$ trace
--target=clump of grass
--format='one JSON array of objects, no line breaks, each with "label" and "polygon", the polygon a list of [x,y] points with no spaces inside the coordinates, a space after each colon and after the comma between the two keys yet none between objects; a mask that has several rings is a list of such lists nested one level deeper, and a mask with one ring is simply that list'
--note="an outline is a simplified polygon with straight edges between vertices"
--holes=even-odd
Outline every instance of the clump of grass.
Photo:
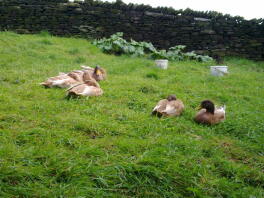
[{"label": "clump of grass", "polygon": [[154,78],[152,79],[158,80],[159,78],[158,74],[154,73],[148,73],[147,75],[146,73],[146,78]]},{"label": "clump of grass", "polygon": [[86,58],[82,57],[77,57],[75,60],[75,62],[79,64],[84,63],[86,62]]},{"label": "clump of grass", "polygon": [[55,60],[56,58],[57,57],[53,54],[49,54],[51,55],[48,55],[48,58],[52,60]]},{"label": "clump of grass", "polygon": [[143,87],[142,87],[138,90],[141,92],[146,94],[151,93],[156,93],[157,92],[155,88],[151,86],[147,86],[149,87],[145,86]]},{"label": "clump of grass", "polygon": [[68,52],[69,54],[74,55],[81,53],[79,52],[81,51],[77,48],[72,48],[74,49],[70,49]]},{"label": "clump of grass", "polygon": [[44,37],[50,37],[52,35],[46,30],[44,30],[40,32],[39,35],[39,36]]},{"label": "clump of grass", "polygon": [[53,44],[50,40],[46,39],[44,39],[40,41],[41,44],[46,45],[52,45]]}]

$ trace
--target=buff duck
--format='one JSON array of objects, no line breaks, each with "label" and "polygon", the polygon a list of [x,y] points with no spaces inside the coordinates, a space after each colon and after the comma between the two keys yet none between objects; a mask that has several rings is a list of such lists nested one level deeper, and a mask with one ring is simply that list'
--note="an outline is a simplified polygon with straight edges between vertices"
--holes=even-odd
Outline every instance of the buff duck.
[{"label": "buff duck", "polygon": [[48,78],[45,82],[39,83],[42,85],[47,88],[57,87],[60,88],[66,88],[71,87],[71,86],[76,84],[80,82],[79,81],[69,76],[68,74],[61,73],[57,76]]},{"label": "buff duck", "polygon": [[97,81],[104,80],[106,77],[106,71],[102,68],[98,66],[97,66],[94,68],[93,68],[86,66],[80,66],[84,69],[82,70],[75,70],[68,73],[59,73],[59,75],[57,76],[48,78],[46,81],[40,84],[48,88],[56,87],[63,88],[68,88],[73,86],[77,84],[83,83],[87,80],[91,80],[89,79],[93,78]]},{"label": "buff duck", "polygon": [[97,65],[95,68],[93,68],[86,66],[80,66],[85,70],[83,71],[88,71],[95,80],[98,81],[105,80],[107,75],[106,71],[101,67]]},{"label": "buff duck", "polygon": [[103,90],[101,89],[99,84],[98,83],[95,79],[91,78],[90,80],[86,80],[85,83],[79,84],[73,86],[67,90],[68,94],[68,96],[99,96],[103,94]]},{"label": "buff duck", "polygon": [[197,123],[206,124],[211,125],[219,123],[225,120],[225,106],[219,108],[215,107],[214,103],[212,101],[208,100],[203,100],[205,101],[202,101],[200,106],[201,108],[199,112],[196,115],[194,119]]},{"label": "buff duck", "polygon": [[155,115],[159,117],[166,116],[178,116],[182,113],[184,109],[184,105],[182,101],[178,99],[177,99],[175,95],[170,95],[166,98],[168,99],[163,99],[158,102],[158,103],[154,108],[152,112],[152,115]]}]

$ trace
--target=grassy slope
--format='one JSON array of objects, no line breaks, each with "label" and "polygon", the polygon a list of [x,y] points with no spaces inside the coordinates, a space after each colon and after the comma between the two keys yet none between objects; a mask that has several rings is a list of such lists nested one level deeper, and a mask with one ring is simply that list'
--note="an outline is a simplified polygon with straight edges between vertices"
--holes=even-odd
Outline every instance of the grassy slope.
[{"label": "grassy slope", "polygon": [[[83,39],[47,37],[39,35],[19,35],[2,31],[0,35],[0,146],[0,197],[7,197],[121,197],[232,197],[264,197],[264,191],[264,155],[263,90],[264,64],[242,59],[230,59],[225,62],[230,68],[230,75],[223,78],[216,78],[209,75],[208,63],[184,62],[171,63],[167,71],[159,70],[153,67],[153,61],[141,58],[117,57],[103,54],[88,42]],[[68,71],[79,68],[81,64],[94,65],[99,64],[108,70],[108,80],[100,83],[105,93],[102,97],[85,99],[65,100],[65,91],[60,89],[45,89],[37,84],[50,76],[54,76],[60,71]],[[196,125],[192,120],[199,102],[204,99],[211,99],[218,104],[227,104],[227,120],[223,123],[212,127]],[[185,104],[186,110],[181,117],[161,119],[150,116],[151,110],[158,100],[174,92]]]}]

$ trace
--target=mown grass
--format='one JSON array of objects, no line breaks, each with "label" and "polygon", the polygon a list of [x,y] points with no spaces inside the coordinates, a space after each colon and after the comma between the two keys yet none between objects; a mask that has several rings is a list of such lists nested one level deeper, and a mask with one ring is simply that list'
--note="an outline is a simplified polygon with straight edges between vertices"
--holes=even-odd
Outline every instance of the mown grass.
[{"label": "mown grass", "polygon": [[[210,197],[264,197],[264,143],[264,101],[264,63],[235,58],[227,58],[224,63],[229,66],[230,75],[220,78],[210,76],[208,66],[215,63],[201,63],[189,61],[170,63],[169,70],[160,70],[154,67],[153,61],[142,58],[119,57],[103,54],[86,40],[70,38],[59,38],[46,35],[19,35],[9,32],[0,32],[0,39],[0,160],[0,197],[7,197]],[[108,79],[100,83],[105,95],[96,98],[69,100],[65,99],[65,89],[45,89],[38,84],[48,77],[79,68],[80,64],[92,65],[99,64],[108,71]],[[195,109],[203,99],[210,99],[219,104],[227,104],[227,118],[225,122],[215,126],[204,126],[195,124],[192,119],[196,111]],[[150,116],[151,111],[156,102],[169,94],[175,94],[185,103],[186,109],[181,117],[160,119]]]}]

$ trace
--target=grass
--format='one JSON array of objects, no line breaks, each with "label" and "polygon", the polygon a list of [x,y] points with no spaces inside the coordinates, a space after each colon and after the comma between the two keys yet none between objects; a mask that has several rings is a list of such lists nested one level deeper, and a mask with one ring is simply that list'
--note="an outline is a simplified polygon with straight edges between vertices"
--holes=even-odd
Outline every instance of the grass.
[{"label": "grass", "polygon": [[[215,63],[200,63],[191,61],[170,63],[168,71],[155,68],[152,60],[122,56],[118,57],[104,54],[87,41],[82,39],[53,37],[47,34],[33,35],[19,35],[9,32],[0,32],[0,39],[0,151],[0,197],[155,197],[220,197],[259,198],[264,197],[264,121],[263,104],[264,90],[263,82],[264,76],[264,63],[235,58],[227,58],[224,63],[229,66],[230,75],[220,78],[210,76],[208,66]],[[108,71],[108,79],[100,83],[105,95],[96,98],[69,100],[65,99],[65,89],[45,89],[38,84],[48,77],[79,68],[80,64],[92,66],[99,64]],[[192,119],[195,114],[196,108],[203,99],[210,99],[219,104],[227,104],[227,118],[225,122],[215,126],[204,126],[195,124]],[[151,111],[158,100],[169,94],[175,94],[185,103],[186,109],[181,117],[160,119],[150,116]]]}]

